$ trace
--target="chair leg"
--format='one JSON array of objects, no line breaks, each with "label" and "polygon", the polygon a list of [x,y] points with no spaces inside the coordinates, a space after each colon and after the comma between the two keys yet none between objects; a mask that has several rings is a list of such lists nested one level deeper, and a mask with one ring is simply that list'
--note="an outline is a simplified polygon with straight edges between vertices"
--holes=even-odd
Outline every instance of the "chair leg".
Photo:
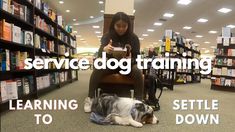
[{"label": "chair leg", "polygon": [[134,90],[130,90],[132,100],[134,97]]}]

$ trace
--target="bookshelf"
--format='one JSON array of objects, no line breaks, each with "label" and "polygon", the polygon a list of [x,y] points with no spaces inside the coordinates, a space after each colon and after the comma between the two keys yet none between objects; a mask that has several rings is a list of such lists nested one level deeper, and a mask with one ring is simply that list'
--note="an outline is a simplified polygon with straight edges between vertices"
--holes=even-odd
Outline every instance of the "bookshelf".
[{"label": "bookshelf", "polygon": [[[212,71],[211,84],[211,89],[215,90],[232,91],[234,92],[235,90],[235,36],[234,38],[235,35],[231,33],[228,33],[227,36],[223,34],[225,31],[230,32],[230,29],[224,28],[223,28],[222,32],[222,36],[224,37],[219,36],[217,39],[217,47],[215,53],[216,56],[214,62],[214,66]],[[224,39],[229,39],[228,43],[226,45]]]},{"label": "bookshelf", "polygon": [[[182,60],[183,59],[199,59],[200,55],[200,51],[198,51],[197,46],[191,41],[187,41],[186,38],[180,35],[174,34],[175,33],[171,30],[166,30],[164,38],[162,39],[161,52],[161,56],[163,57],[167,57],[166,54],[167,52],[169,55],[168,59],[169,58],[178,58]],[[177,69],[177,64],[174,65],[175,69],[166,69],[162,70],[161,74],[165,75],[165,79],[162,80],[169,80],[167,81],[171,88],[174,85],[183,84],[196,83],[200,83],[201,81],[201,76],[200,71],[199,69],[195,69],[194,63],[192,63],[192,69]],[[186,53],[185,55],[182,53]]]},{"label": "bookshelf", "polygon": [[[68,69],[55,69],[55,66],[51,65],[49,67],[50,69],[35,70],[37,69],[27,70],[23,69],[24,65],[23,60],[26,58],[55,58],[58,60],[62,57],[73,59],[76,52],[76,37],[72,35],[59,25],[58,24],[55,13],[49,9],[47,14],[45,10],[46,5],[42,4],[31,3],[30,0],[12,0],[8,5],[6,9],[6,5],[0,7],[0,18],[1,24],[0,26],[7,30],[8,30],[10,37],[3,33],[1,27],[0,46],[0,58],[1,60],[0,69],[1,105],[1,111],[8,109],[8,100],[23,99],[21,100],[30,99],[34,99],[39,97],[40,95],[64,86],[68,84],[78,80],[78,75],[76,70]],[[5,88],[9,88],[10,86],[14,87],[11,90],[10,96],[7,92]],[[60,32],[63,32],[66,41],[60,39]],[[13,34],[13,27],[20,30],[18,32]],[[61,50],[59,45],[62,45],[64,52],[59,53],[60,49]],[[44,5],[44,8],[39,9],[37,5]],[[7,29],[5,27],[5,25],[10,27]],[[43,26],[39,25],[43,22]],[[69,53],[66,57],[65,53]],[[16,10],[19,9],[19,12]],[[18,33],[18,37],[16,36]]]}]

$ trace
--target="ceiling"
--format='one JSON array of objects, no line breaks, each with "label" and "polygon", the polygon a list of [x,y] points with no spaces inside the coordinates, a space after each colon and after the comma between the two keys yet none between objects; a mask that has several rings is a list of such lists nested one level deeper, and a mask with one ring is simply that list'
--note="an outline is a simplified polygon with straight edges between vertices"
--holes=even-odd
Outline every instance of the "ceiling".
[{"label": "ceiling", "polygon": [[[235,0],[193,0],[188,6],[176,4],[178,0],[135,0],[134,9],[135,7],[135,19],[134,32],[141,38],[145,38],[141,42],[141,48],[147,47],[153,45],[157,43],[160,44],[159,40],[162,38],[166,29],[171,29],[176,32],[181,32],[179,33],[189,39],[191,39],[196,43],[200,44],[200,48],[203,48],[203,50],[211,50],[211,46],[216,46],[216,40],[217,36],[221,34],[222,27],[231,24],[235,25]],[[103,34],[96,34],[95,31],[99,31],[102,32],[103,18],[103,13],[99,11],[104,9],[105,4],[99,4],[99,0],[72,0],[66,1],[64,0],[64,4],[59,4],[59,0],[53,0],[53,2],[49,0],[49,4],[56,9],[58,13],[62,15],[67,23],[73,25],[73,30],[77,32],[78,35],[82,35],[77,37],[79,47],[99,47],[100,43],[97,35],[101,36]],[[218,12],[217,10],[224,7],[232,9],[232,11],[226,14]],[[154,26],[153,24],[161,18],[167,19],[162,26]],[[169,12],[174,14],[174,17],[170,18],[163,17],[163,13]],[[207,18],[209,22],[203,23],[196,22],[200,18]],[[219,32],[216,34],[209,34],[208,31],[214,30]],[[189,30],[183,29],[184,26],[190,26],[193,28]],[[99,25],[100,27],[98,30],[91,27],[94,25]],[[141,35],[145,33],[150,34],[146,38]],[[147,29],[154,29],[154,32],[148,32]],[[202,38],[196,38],[195,35],[202,35]],[[70,12],[66,12],[66,10],[70,10]],[[90,18],[90,16],[94,16],[94,18]],[[73,21],[74,18],[77,21]],[[75,25],[79,23],[81,25]]]}]

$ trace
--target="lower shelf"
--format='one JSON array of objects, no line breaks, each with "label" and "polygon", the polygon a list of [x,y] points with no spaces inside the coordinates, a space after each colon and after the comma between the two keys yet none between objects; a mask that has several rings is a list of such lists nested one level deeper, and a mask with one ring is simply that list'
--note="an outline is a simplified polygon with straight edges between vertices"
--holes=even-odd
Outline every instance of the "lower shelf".
[{"label": "lower shelf", "polygon": [[213,90],[217,90],[226,91],[235,92],[235,87],[226,86],[212,85],[211,86],[212,91]]}]

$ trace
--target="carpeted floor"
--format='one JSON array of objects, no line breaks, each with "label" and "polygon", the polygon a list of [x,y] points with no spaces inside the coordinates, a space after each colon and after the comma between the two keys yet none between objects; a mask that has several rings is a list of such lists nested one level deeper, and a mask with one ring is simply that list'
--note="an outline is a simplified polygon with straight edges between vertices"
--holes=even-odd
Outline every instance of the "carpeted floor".
[{"label": "carpeted floor", "polygon": [[[159,118],[160,122],[158,125],[146,125],[142,128],[134,128],[129,126],[125,126],[109,125],[107,126],[97,125],[89,121],[89,114],[85,114],[83,111],[83,99],[87,96],[88,90],[88,84],[89,78],[91,71],[79,71],[79,81],[68,85],[67,86],[44,95],[39,98],[40,100],[47,99],[66,99],[68,100],[73,99],[77,100],[79,105],[76,111],[67,110],[55,111],[13,111],[2,114],[1,119],[1,132],[118,132],[122,131],[129,132],[173,132],[219,132],[223,131],[230,132],[235,132],[235,111],[235,93],[218,91],[210,90],[210,80],[202,80],[201,84],[179,85],[175,86],[174,91],[164,90],[162,97],[160,101],[161,106],[161,110],[159,112],[155,112],[155,115]],[[213,99],[219,99],[219,110],[215,111],[196,110],[178,111],[174,111],[172,108],[174,99],[205,99],[209,101]],[[188,125],[186,124],[176,125],[175,121],[175,117],[177,113],[184,114],[214,114],[218,113],[220,119],[219,125],[196,125],[198,124]],[[39,114],[45,114],[47,113],[53,115],[53,122],[49,125],[36,125],[36,119],[33,115],[38,113]]]}]

